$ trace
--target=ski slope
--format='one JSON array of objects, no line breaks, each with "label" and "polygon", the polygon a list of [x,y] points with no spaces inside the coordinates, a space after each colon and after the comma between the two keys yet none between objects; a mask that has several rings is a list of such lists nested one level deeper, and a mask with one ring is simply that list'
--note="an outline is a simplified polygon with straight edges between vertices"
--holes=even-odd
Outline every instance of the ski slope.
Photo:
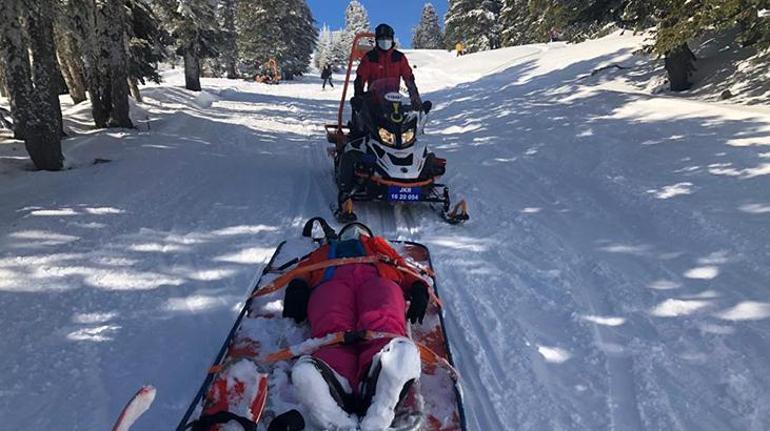
[{"label": "ski slope", "polygon": [[[511,48],[457,58],[440,51],[408,52],[424,96],[436,105],[425,139],[450,162],[445,182],[470,203],[471,221],[461,227],[444,224],[427,208],[371,204],[358,207],[360,219],[387,237],[420,241],[431,248],[446,311],[449,336],[462,377],[470,430],[770,430],[770,223],[770,110],[645,95],[626,79],[644,59],[632,55],[642,41],[635,36],[613,36],[577,45],[553,44]],[[241,81],[203,79],[204,93],[197,95],[181,89],[182,75],[170,70],[163,85],[144,87],[145,102],[133,111],[140,130],[88,132],[64,143],[71,170],[58,173],[20,171],[20,144],[0,143],[0,428],[11,430],[108,430],[129,397],[144,383],[158,388],[154,406],[137,423],[136,430],[172,430],[194,395],[261,268],[281,240],[297,235],[306,218],[328,214],[336,195],[321,125],[334,119],[341,88],[323,92],[316,76],[274,87]],[[627,71],[591,72],[617,62],[633,68]],[[77,128],[85,108],[67,110]]]}]

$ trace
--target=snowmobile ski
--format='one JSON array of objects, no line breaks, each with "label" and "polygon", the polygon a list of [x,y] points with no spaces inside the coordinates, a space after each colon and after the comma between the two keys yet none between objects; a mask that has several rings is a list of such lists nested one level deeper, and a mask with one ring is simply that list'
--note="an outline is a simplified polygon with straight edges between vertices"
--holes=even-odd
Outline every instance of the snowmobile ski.
[{"label": "snowmobile ski", "polygon": [[[211,419],[229,419],[265,430],[275,417],[293,409],[302,410],[294,395],[290,377],[296,348],[311,340],[309,328],[306,324],[299,325],[291,319],[282,317],[283,289],[275,289],[275,284],[297,268],[297,263],[328,240],[334,238],[334,233],[322,219],[316,218],[308,222],[301,237],[286,240],[279,245],[250,294],[201,387],[178,426],[177,431],[182,431],[191,427],[196,431],[220,431],[221,422],[214,423]],[[431,301],[422,324],[409,325],[409,334],[420,348],[423,360],[422,375],[411,387],[396,409],[396,414],[391,429],[406,431],[464,431],[466,427],[460,387],[454,369],[440,301]],[[395,241],[392,245],[430,280],[437,300],[437,287],[428,249],[423,245],[411,242]],[[314,228],[320,222],[324,238],[311,238]]]}]

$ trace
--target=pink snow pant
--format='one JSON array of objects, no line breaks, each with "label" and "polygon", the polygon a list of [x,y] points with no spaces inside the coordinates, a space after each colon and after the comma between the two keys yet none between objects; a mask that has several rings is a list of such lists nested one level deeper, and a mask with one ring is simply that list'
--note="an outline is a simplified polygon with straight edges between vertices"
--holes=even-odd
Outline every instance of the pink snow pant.
[{"label": "pink snow pant", "polygon": [[[405,317],[406,305],[403,292],[399,285],[388,279],[380,277],[375,266],[367,264],[357,264],[337,267],[331,280],[319,285],[313,290],[308,307],[308,317],[313,337],[321,337],[331,333],[366,330],[385,332],[400,335],[406,335],[406,321]],[[323,361],[338,373],[347,379],[353,389],[354,393],[358,392],[359,381],[364,378],[375,354],[379,352],[390,340],[385,338],[380,340],[362,341],[355,345],[340,345],[323,347],[315,352],[313,356]]]}]

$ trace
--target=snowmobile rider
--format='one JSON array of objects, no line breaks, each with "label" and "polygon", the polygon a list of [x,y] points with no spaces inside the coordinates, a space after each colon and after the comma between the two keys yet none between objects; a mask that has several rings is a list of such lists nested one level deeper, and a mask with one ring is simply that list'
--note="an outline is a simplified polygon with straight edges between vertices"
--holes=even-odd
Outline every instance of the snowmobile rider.
[{"label": "snowmobile rider", "polygon": [[415,82],[415,78],[406,56],[401,52],[395,49],[394,34],[393,28],[386,24],[379,24],[375,30],[375,37],[376,47],[367,53],[361,60],[356,72],[356,78],[354,82],[354,97],[352,103],[354,111],[358,111],[357,106],[361,104],[361,99],[364,95],[365,85],[367,87],[378,80],[385,79],[403,79],[408,90],[412,105],[415,110],[422,110],[422,102]]},{"label": "snowmobile rider", "polygon": [[[310,416],[310,420],[322,429],[339,429],[384,430],[390,426],[395,416],[395,409],[407,387],[421,375],[420,350],[407,335],[407,319],[412,323],[422,322],[429,302],[428,285],[413,272],[398,270],[399,266],[379,261],[375,263],[356,263],[316,270],[290,282],[285,293],[283,316],[302,322],[308,319],[313,339],[333,334],[360,334],[352,342],[321,347],[311,355],[300,357],[293,367],[291,376],[298,398]],[[384,238],[373,235],[369,228],[359,223],[352,223],[341,229],[338,240],[332,240],[309,255],[299,266],[311,265],[331,259],[386,255],[390,262],[401,262],[405,268],[405,261]],[[364,330],[378,336],[363,337]],[[411,299],[408,310],[405,298]]]}]

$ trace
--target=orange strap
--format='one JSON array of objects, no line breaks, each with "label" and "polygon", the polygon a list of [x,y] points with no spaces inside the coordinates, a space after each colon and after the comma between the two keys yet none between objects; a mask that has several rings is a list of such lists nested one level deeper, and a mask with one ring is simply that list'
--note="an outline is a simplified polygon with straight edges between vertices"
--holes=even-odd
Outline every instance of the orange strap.
[{"label": "orange strap", "polygon": [[[277,291],[284,287],[292,280],[302,275],[319,270],[331,267],[353,264],[365,264],[384,263],[392,266],[398,270],[423,281],[430,287],[431,283],[424,276],[413,269],[399,264],[389,257],[382,255],[349,258],[344,258],[332,259],[313,264],[298,267],[278,277],[252,294],[249,299],[266,295]],[[441,308],[441,303],[432,288],[429,288],[429,293],[433,301]],[[433,276],[432,272],[427,268],[417,267],[417,269],[429,276]]]},{"label": "orange strap", "polygon": [[318,270],[336,266],[341,266],[351,264],[371,264],[379,262],[380,258],[376,256],[363,256],[365,257],[345,258],[331,259],[314,264],[302,266],[296,268],[278,277],[252,294],[250,298],[260,297],[277,291],[284,287],[292,280],[298,277]]},{"label": "orange strap", "polygon": [[[336,332],[323,337],[310,339],[300,344],[286,348],[270,354],[264,358],[269,363],[273,363],[292,359],[304,355],[309,355],[321,348],[346,343],[346,336],[352,333],[346,332]],[[459,381],[459,373],[447,360],[439,355],[423,344],[415,342],[420,352],[421,361],[424,363],[445,368],[450,374],[451,378],[455,381]],[[380,339],[403,337],[400,335],[391,333],[372,331],[366,331],[358,335],[357,340],[363,340],[368,341]]]}]

